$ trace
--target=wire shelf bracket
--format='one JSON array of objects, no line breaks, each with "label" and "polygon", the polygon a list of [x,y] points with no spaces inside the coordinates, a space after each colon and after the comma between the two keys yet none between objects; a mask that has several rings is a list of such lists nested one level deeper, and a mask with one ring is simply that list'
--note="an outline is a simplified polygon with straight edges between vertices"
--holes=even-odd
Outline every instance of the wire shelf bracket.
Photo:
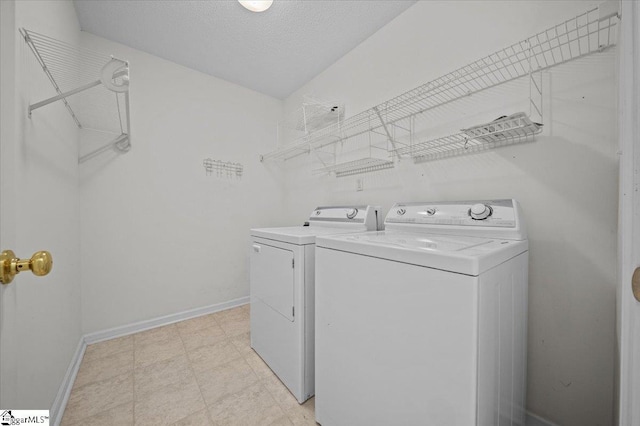
[{"label": "wire shelf bracket", "polygon": [[[20,33],[55,90],[57,95],[29,105],[27,117],[31,118],[33,111],[58,101],[62,102],[78,128],[113,135],[113,139],[106,145],[80,157],[80,163],[110,149],[114,149],[119,152],[128,152],[130,147],[129,64],[124,60],[98,52],[75,46],[24,28],[20,28]],[[98,116],[108,111],[112,114],[111,123],[101,123],[101,119],[87,115],[84,119],[80,111],[95,109]],[[98,92],[93,88],[104,88]],[[100,101],[108,106],[100,105]],[[85,126],[85,121],[91,124]]]}]

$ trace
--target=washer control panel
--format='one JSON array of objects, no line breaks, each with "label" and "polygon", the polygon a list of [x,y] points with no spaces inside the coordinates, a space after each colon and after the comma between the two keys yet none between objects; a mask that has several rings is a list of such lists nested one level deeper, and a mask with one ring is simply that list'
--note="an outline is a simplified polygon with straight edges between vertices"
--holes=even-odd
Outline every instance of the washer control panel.
[{"label": "washer control panel", "polygon": [[385,224],[403,224],[451,226],[471,226],[513,228],[517,227],[517,211],[514,200],[492,200],[457,202],[415,203],[397,203],[389,212],[385,220]]}]

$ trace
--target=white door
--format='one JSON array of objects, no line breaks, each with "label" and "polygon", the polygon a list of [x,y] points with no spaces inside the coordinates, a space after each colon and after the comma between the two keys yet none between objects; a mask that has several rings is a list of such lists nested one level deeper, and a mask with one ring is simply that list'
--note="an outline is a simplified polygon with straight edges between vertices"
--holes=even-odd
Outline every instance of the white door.
[{"label": "white door", "polygon": [[619,275],[618,307],[619,321],[618,333],[619,367],[619,426],[636,426],[640,424],[640,282],[637,283],[636,296],[632,288],[632,278],[636,270],[636,279],[640,281],[640,80],[640,4],[637,2],[621,1],[620,69],[620,145],[622,154],[620,168]]},{"label": "white door", "polygon": [[[10,189],[14,188],[12,163],[6,159],[13,158],[14,148],[14,102],[15,98],[14,69],[15,50],[13,29],[15,29],[14,14],[14,2],[0,1],[0,64],[2,68],[0,74],[0,222],[0,251],[9,248],[15,247],[14,216],[13,205],[13,195]],[[10,301],[15,298],[14,288],[0,285],[0,408],[10,408],[16,406],[17,357],[17,351],[9,350],[15,343],[15,320],[14,305]]]},{"label": "white door", "polygon": [[[37,250],[48,250],[55,256],[55,266],[47,277],[38,277],[25,271],[34,265],[29,262],[22,264],[22,272],[8,284],[0,284],[0,409],[50,409],[52,417],[59,416],[73,361],[81,351],[81,312],[80,308],[78,151],[79,131],[63,104],[50,104],[28,119],[27,105],[54,96],[55,89],[18,32],[19,27],[44,29],[56,36],[63,32],[74,34],[60,18],[63,11],[75,19],[71,12],[72,5],[64,2],[25,2],[10,0],[0,0],[0,251],[11,250],[21,259],[28,259]],[[0,278],[6,282],[6,275],[0,272]]]}]

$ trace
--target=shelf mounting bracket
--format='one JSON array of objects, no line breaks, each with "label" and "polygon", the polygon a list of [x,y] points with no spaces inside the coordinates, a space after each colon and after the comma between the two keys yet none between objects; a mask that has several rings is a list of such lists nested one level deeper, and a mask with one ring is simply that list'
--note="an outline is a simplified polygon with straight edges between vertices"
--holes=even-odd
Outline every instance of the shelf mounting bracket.
[{"label": "shelf mounting bracket", "polygon": [[396,151],[397,149],[395,141],[388,128],[387,124],[383,118],[378,107],[376,105],[373,109],[377,115],[386,134],[390,143],[391,143],[393,151]]}]

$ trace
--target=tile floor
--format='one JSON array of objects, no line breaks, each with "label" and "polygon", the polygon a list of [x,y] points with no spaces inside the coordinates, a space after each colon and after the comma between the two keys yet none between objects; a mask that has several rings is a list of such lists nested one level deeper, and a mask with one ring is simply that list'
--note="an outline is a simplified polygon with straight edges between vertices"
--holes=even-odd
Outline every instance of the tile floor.
[{"label": "tile floor", "polygon": [[73,387],[62,421],[62,426],[91,425],[179,425],[183,426],[246,425],[315,425],[313,398],[301,406],[249,345],[249,304],[240,307],[88,346]]}]

